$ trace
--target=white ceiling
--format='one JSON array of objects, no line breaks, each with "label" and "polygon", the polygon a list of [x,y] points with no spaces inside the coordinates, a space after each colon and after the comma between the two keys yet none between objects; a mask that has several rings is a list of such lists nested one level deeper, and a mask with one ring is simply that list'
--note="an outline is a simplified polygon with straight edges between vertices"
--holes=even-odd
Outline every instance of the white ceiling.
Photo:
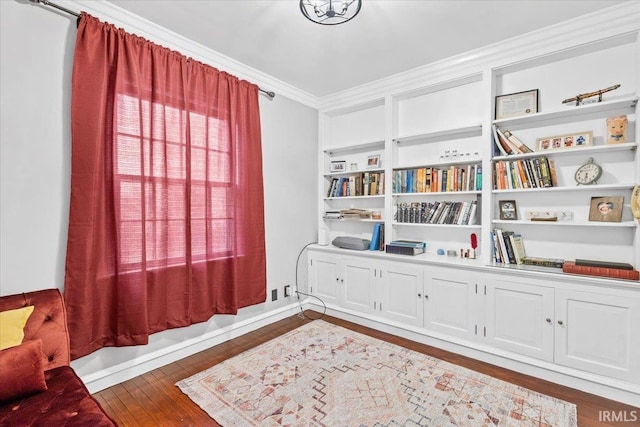
[{"label": "white ceiling", "polygon": [[110,0],[111,3],[313,95],[320,97],[462,53],[621,3],[615,0],[504,0],[500,1],[462,0],[364,0],[360,14],[345,24],[330,26],[314,24],[302,16],[298,0]]}]

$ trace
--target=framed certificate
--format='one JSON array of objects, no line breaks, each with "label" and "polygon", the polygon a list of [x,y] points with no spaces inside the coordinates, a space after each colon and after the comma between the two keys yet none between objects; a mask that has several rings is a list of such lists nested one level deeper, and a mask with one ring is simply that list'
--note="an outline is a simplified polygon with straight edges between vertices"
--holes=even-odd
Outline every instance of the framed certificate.
[{"label": "framed certificate", "polygon": [[496,120],[520,116],[524,115],[533,114],[538,112],[538,89],[510,94],[496,96],[495,111],[495,118]]}]

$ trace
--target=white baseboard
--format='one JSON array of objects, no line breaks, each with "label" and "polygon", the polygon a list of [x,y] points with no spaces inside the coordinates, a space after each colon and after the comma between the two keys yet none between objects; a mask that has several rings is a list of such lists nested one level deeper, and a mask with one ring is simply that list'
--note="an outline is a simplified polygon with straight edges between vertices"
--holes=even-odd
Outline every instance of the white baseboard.
[{"label": "white baseboard", "polygon": [[[640,406],[640,387],[633,385],[562,367],[546,362],[516,355],[485,351],[484,347],[475,343],[459,342],[455,339],[429,335],[426,331],[420,328],[379,319],[369,315],[328,305],[326,314],[358,324],[489,363],[589,393],[635,406]],[[212,332],[140,357],[134,360],[80,377],[92,394],[181,359],[299,313],[300,305],[296,302],[272,311],[257,315]],[[302,309],[323,310],[310,298],[301,301]]]},{"label": "white baseboard", "polygon": [[82,376],[80,377],[91,394],[102,390],[171,363],[258,329],[275,322],[294,315],[300,311],[300,305],[296,302],[280,308],[248,318],[223,328],[162,349],[114,366]]}]

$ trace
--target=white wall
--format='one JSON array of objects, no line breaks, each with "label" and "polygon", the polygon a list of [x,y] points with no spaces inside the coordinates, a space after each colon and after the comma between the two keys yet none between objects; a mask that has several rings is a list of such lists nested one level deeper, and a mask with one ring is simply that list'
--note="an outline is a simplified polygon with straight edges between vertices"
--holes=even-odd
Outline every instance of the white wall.
[{"label": "white wall", "polygon": [[[70,162],[70,84],[76,29],[74,17],[27,3],[23,0],[0,0],[0,89],[1,103],[0,142],[0,238],[0,296],[51,287],[63,289],[69,202]],[[283,285],[295,283],[295,264],[299,249],[316,238],[316,218],[317,110],[277,94],[273,101],[260,96],[264,174],[268,302],[243,309],[238,316],[214,316],[209,322],[155,334],[147,346],[103,349],[74,362],[73,366],[85,380],[99,373],[114,373],[115,368],[154,358],[168,348],[178,349],[225,330],[218,340],[229,339],[229,330],[288,307],[293,301],[284,298]],[[278,300],[271,303],[271,291],[278,288]],[[300,277],[306,276],[302,268]]]}]

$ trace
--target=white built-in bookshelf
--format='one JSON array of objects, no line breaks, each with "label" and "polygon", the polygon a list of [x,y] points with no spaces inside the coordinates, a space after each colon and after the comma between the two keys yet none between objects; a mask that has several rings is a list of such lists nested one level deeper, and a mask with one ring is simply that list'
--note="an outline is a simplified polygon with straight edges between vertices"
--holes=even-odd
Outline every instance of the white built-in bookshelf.
[{"label": "white built-in bookshelf", "polygon": [[[630,210],[631,191],[640,181],[640,113],[637,106],[640,84],[640,4],[629,1],[602,13],[526,36],[348,91],[325,101],[319,113],[318,212],[319,244],[309,247],[309,290],[339,316],[373,322],[397,333],[413,333],[414,339],[441,346],[443,342],[460,353],[509,366],[563,384],[640,405],[640,282],[563,273],[560,268],[496,263],[492,238],[497,229],[520,235],[528,257],[568,260],[585,259],[624,262],[640,268],[640,226]],[[384,225],[384,241],[415,240],[427,242],[426,253],[412,256],[340,249],[330,245],[335,236],[352,236],[370,240],[375,223]],[[497,186],[496,165],[520,168],[535,161],[553,165],[555,186],[519,188],[528,177],[512,175],[511,187]],[[383,194],[333,197],[328,194],[335,178],[372,173],[384,174]],[[537,112],[503,119],[495,119],[496,97],[538,90]],[[588,220],[594,197],[623,197],[622,220],[611,222]],[[537,139],[586,132],[592,136],[590,145],[538,150]],[[476,220],[462,222],[456,213],[443,221],[424,221],[426,211],[439,204],[459,209],[476,204]],[[510,132],[535,152],[503,155],[494,142],[494,128]],[[607,144],[606,118],[620,115],[628,117],[626,143]],[[604,170],[595,185],[576,185],[575,171],[592,158]],[[378,220],[339,220],[325,218],[325,212],[346,209],[370,210],[381,214]],[[444,170],[456,178],[445,187],[414,185],[416,177],[442,177]],[[603,94],[602,102],[587,97],[580,106],[562,100],[619,84],[620,88]],[[518,219],[500,219],[500,201],[514,201]],[[562,213],[559,221],[530,221],[531,212]],[[475,259],[459,256],[470,247],[470,234],[476,234],[479,244]],[[373,171],[366,166],[369,156],[380,156],[381,162]],[[331,163],[344,160],[346,171],[331,172]],[[469,185],[470,170],[474,175],[473,185]]]},{"label": "white built-in bookshelf", "polygon": [[[376,99],[321,112],[321,165],[319,227],[325,230],[326,244],[341,234],[371,239],[372,225],[330,222],[322,218],[324,211],[354,208],[382,211],[386,242],[401,239],[427,241],[427,254],[435,254],[438,249],[451,250],[469,247],[470,233],[476,233],[480,242],[478,265],[495,265],[491,237],[494,227],[522,234],[527,255],[571,260],[576,258],[620,261],[640,265],[640,240],[637,223],[632,217],[629,203],[633,186],[639,182],[638,131],[638,35],[623,34],[603,41],[599,40],[509,63],[503,58],[496,64],[487,63],[460,77],[431,81],[426,77],[420,86],[413,81],[412,89],[384,92]],[[494,185],[494,164],[534,158],[543,155],[554,160],[559,183],[553,188],[498,189]],[[347,170],[343,175],[368,173],[366,166],[367,156],[381,155],[385,193],[373,196],[327,197],[327,191],[335,174],[328,171],[331,161],[345,160],[347,168],[356,163],[356,171]],[[420,169],[439,170],[469,169],[480,172],[481,186],[454,191],[432,188],[425,191],[407,190],[398,186],[399,173]],[[474,224],[418,224],[399,220],[396,215],[400,206],[432,206],[435,202],[457,204],[477,203],[477,217]],[[494,116],[496,96],[538,89],[538,113],[496,120]],[[587,221],[591,198],[597,196],[623,196],[625,203],[621,222],[609,223]],[[536,151],[536,138],[580,131],[593,132],[592,146]],[[495,146],[492,126],[510,131],[536,152],[524,154],[501,155]],[[625,114],[629,121],[626,144],[606,144],[606,117]],[[603,174],[597,185],[578,186],[573,178],[576,169],[590,157],[603,167]],[[570,211],[574,219],[555,222],[533,222],[524,219],[528,211]],[[585,99],[580,106],[562,101],[578,94],[599,89],[618,83],[620,88],[604,94],[600,103],[596,97]],[[499,220],[498,200],[516,200],[519,220],[514,221]]]}]

